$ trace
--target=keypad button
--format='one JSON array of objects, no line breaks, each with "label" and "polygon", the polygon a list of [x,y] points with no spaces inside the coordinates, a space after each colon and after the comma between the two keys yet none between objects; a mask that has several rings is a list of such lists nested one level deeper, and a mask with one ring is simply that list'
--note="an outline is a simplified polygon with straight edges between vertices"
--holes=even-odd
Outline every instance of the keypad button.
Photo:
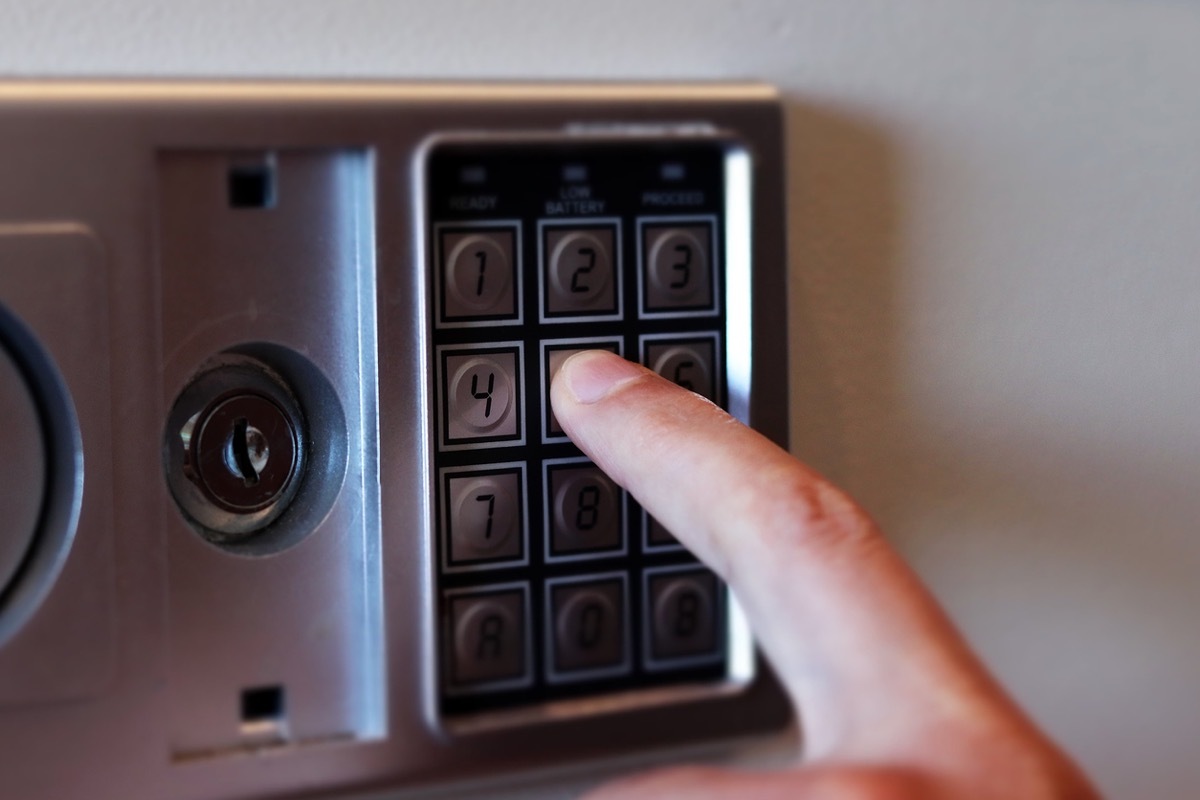
[{"label": "keypad button", "polygon": [[523,587],[498,588],[451,595],[448,599],[448,609],[451,649],[449,656],[449,688],[497,689],[528,684],[531,676],[528,640],[527,590]]},{"label": "keypad button", "polygon": [[445,540],[448,551],[448,561],[450,567],[495,562],[510,563],[524,557],[523,492],[522,470],[517,467],[500,471],[451,473],[445,476],[446,513]]},{"label": "keypad button", "polygon": [[517,304],[515,250],[515,235],[512,229],[502,230],[450,230],[441,232],[441,251],[443,255],[442,283],[443,319],[449,321],[507,318],[517,317]]},{"label": "keypad button", "polygon": [[544,318],[553,318],[602,315],[611,316],[618,313],[618,274],[616,266],[616,241],[615,226],[572,228],[548,227],[544,230]]},{"label": "keypad button", "polygon": [[599,349],[621,354],[620,340],[591,339],[544,343],[545,353],[543,360],[544,377],[543,386],[543,409],[544,437],[548,439],[565,437],[565,433],[554,414],[550,399],[550,389],[554,378],[564,363],[571,355],[591,349]]},{"label": "keypad button", "polygon": [[595,554],[616,554],[624,550],[623,519],[623,492],[594,465],[568,465],[548,466],[548,525],[550,532],[548,543],[549,559],[588,556]]},{"label": "keypad button", "polygon": [[683,571],[648,571],[646,597],[649,626],[647,664],[650,669],[703,663],[720,658],[720,619],[721,601],[718,582],[714,574],[704,569],[687,569]]},{"label": "keypad button", "polygon": [[644,344],[645,362],[650,369],[684,388],[716,402],[715,343],[711,338],[692,340],[663,340],[649,341]]},{"label": "keypad button", "polygon": [[712,228],[707,224],[675,226],[669,225],[646,225],[642,228],[644,269],[643,286],[644,311],[657,312],[681,310],[690,311],[714,310],[713,271],[711,261],[711,248]]},{"label": "keypad button", "polygon": [[519,350],[515,347],[485,351],[444,351],[442,355],[445,406],[445,444],[479,441],[514,440],[521,437]]},{"label": "keypad button", "polygon": [[589,580],[570,579],[550,582],[547,587],[549,598],[547,613],[551,626],[548,630],[552,640],[548,649],[549,663],[547,673],[552,681],[575,680],[618,674],[628,671],[630,666],[627,625],[625,607],[625,576],[614,575],[603,580]]},{"label": "keypad button", "polygon": [[669,531],[655,518],[646,513],[645,517],[647,528],[647,547],[654,550],[667,549],[679,549],[683,547],[676,537]]}]

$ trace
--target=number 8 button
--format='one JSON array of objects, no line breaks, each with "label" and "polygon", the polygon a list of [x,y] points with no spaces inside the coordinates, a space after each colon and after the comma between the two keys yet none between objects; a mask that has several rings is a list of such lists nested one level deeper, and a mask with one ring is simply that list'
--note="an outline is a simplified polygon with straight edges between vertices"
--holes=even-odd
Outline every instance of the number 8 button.
[{"label": "number 8 button", "polygon": [[602,555],[618,554],[623,548],[622,523],[622,492],[596,466],[575,460],[574,464],[547,465],[548,531],[548,555],[550,559],[587,557],[593,554]]}]

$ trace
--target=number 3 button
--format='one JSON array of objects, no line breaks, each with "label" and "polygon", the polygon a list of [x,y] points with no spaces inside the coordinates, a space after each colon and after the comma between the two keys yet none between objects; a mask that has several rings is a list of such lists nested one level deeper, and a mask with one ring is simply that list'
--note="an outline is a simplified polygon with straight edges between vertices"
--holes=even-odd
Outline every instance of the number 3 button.
[{"label": "number 3 button", "polygon": [[644,274],[643,285],[643,313],[675,316],[679,312],[711,313],[714,309],[713,273],[711,261],[711,248],[712,228],[709,224],[672,225],[653,224],[642,229]]},{"label": "number 3 button", "polygon": [[621,554],[625,548],[623,529],[624,493],[596,467],[589,462],[574,459],[564,462],[546,462],[547,528],[547,560],[568,560]]}]

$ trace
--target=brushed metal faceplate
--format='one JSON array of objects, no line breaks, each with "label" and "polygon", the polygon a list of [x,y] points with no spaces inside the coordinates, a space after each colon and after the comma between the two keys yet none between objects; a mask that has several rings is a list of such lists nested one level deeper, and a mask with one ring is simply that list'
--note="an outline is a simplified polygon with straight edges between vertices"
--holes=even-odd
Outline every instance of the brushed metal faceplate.
[{"label": "brushed metal faceplate", "polygon": [[[41,411],[79,469],[47,489],[60,531],[37,531],[65,543],[42,594],[18,609],[6,593],[0,604],[0,689],[0,740],[6,796],[164,798],[340,795],[397,789],[426,790],[652,753],[667,761],[673,752],[776,731],[791,718],[785,696],[763,664],[748,683],[660,698],[648,695],[462,731],[443,724],[436,707],[431,421],[430,219],[424,206],[425,162],[431,142],[468,139],[524,141],[692,141],[706,137],[738,143],[729,232],[745,242],[746,262],[730,280],[729,297],[750,319],[735,347],[750,356],[731,363],[730,407],[762,432],[786,446],[787,412],[783,134],[779,100],[771,89],[754,85],[557,84],[79,83],[0,83],[0,254],[0,305],[38,342],[62,383],[65,413]],[[346,446],[342,466],[323,478],[330,497],[295,510],[304,533],[261,552],[229,552],[198,536],[173,500],[162,472],[164,427],[176,399],[212,358],[229,353],[261,359],[303,391],[316,373],[328,388],[299,398]],[[244,184],[232,211],[228,167],[274,160],[279,181],[269,197]],[[4,248],[11,236],[40,237],[37,247]]]}]

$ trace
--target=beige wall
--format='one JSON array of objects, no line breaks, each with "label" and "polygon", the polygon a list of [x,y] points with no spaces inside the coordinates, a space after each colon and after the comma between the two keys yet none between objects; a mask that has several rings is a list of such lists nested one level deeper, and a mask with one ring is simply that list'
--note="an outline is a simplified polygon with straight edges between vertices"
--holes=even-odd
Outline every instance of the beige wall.
[{"label": "beige wall", "polygon": [[1118,798],[1180,798],[1200,792],[1200,350],[1200,8],[1184,2],[859,1],[493,2],[134,2],[130,0],[0,0],[0,76],[42,75],[573,78],[761,78],[783,87],[790,99],[793,425],[796,450],[858,494],[933,586],[1008,685]]}]

